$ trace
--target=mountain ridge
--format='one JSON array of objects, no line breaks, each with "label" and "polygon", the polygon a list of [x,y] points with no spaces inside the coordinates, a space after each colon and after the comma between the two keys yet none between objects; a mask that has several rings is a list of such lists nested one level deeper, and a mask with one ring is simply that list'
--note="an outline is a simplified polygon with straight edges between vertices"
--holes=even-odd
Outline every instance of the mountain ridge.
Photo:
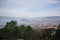
[{"label": "mountain ridge", "polygon": [[24,24],[28,25],[33,24],[40,24],[47,23],[47,24],[51,22],[52,23],[60,24],[60,16],[52,16],[44,17],[32,18],[28,19],[30,18],[20,18],[10,17],[0,16],[0,25],[5,25],[7,21],[8,22],[12,20],[16,20],[19,24]]}]

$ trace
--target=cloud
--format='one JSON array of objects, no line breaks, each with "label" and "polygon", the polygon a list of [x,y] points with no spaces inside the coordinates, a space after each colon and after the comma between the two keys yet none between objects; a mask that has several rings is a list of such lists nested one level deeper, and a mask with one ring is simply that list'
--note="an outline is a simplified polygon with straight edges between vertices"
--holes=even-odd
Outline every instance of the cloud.
[{"label": "cloud", "polygon": [[58,5],[59,4],[56,4],[60,2],[56,0],[2,0],[1,3],[1,4],[4,8],[4,6],[7,8],[22,8],[20,7],[26,8],[30,8],[31,9],[40,7],[41,8],[42,8],[50,4],[54,4]]},{"label": "cloud", "polygon": [[[0,9],[0,15],[2,16],[6,16],[17,17],[23,17],[27,18],[31,17],[35,17],[37,15],[34,15],[33,11],[32,13],[30,12],[25,12],[22,10],[10,9]],[[2,10],[3,10],[3,11],[2,12]],[[35,14],[36,14],[36,13],[35,12]]]},{"label": "cloud", "polygon": [[52,16],[60,16],[60,10],[59,12],[60,9],[57,9],[46,12],[47,11],[42,12],[44,11],[38,12],[33,12],[35,11],[27,12],[23,10],[15,9],[8,9],[4,8],[6,9],[0,9],[0,15],[3,16],[16,17],[23,17],[28,18],[35,17],[39,17]]},{"label": "cloud", "polygon": [[59,3],[59,1],[57,0],[47,0],[48,3]]},{"label": "cloud", "polygon": [[56,16],[60,15],[59,12],[60,14],[60,1],[56,0],[0,0],[0,17],[2,15],[3,16],[7,16],[20,17],[35,17],[48,16],[54,16],[55,13]]}]

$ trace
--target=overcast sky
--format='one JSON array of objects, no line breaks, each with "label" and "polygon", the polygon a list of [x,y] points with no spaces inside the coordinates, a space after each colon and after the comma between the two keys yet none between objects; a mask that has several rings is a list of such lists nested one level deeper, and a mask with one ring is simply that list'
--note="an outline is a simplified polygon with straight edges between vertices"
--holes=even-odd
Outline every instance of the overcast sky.
[{"label": "overcast sky", "polygon": [[60,16],[60,0],[0,0],[0,16],[4,16],[13,17],[27,17],[25,18],[34,17],[39,17],[52,16]]}]

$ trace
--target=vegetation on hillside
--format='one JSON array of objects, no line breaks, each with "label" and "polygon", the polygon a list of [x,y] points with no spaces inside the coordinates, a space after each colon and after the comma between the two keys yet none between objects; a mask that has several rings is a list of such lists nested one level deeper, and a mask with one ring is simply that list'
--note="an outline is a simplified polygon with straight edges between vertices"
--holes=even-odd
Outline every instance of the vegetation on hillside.
[{"label": "vegetation on hillside", "polygon": [[13,19],[11,22],[7,22],[5,26],[5,27],[0,29],[0,40],[16,40],[20,39],[27,40],[60,40],[60,24],[57,29],[51,28],[42,30],[42,31],[33,30],[31,27],[32,26],[27,26],[23,25],[17,26],[17,21],[13,21]]}]

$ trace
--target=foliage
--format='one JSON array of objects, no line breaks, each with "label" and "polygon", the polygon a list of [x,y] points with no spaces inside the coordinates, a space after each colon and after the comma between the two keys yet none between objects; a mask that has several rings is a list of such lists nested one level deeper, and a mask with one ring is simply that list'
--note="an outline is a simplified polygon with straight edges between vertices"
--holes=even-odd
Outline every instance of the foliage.
[{"label": "foliage", "polygon": [[23,25],[17,26],[17,21],[12,21],[14,20],[11,21],[6,23],[5,27],[0,29],[0,40],[4,40],[2,39],[9,40],[15,40],[19,39],[30,40],[58,40],[60,37],[60,24],[57,29],[52,28],[46,29],[41,30],[43,31],[38,30],[40,31],[34,30],[33,30],[31,26],[27,26]]},{"label": "foliage", "polygon": [[60,26],[59,24],[57,31],[56,30],[56,35],[55,36],[56,40],[60,40]]},{"label": "foliage", "polygon": [[[30,26],[27,27],[23,25],[19,26],[21,27],[17,26],[17,22],[12,20],[11,22],[7,22],[7,23],[3,29],[0,29],[0,39],[7,39],[5,40],[9,39],[7,40],[12,40],[16,38],[16,39],[19,38],[24,39],[25,38],[25,34],[29,34],[32,29]],[[27,32],[27,30],[28,30],[28,31]]]}]

